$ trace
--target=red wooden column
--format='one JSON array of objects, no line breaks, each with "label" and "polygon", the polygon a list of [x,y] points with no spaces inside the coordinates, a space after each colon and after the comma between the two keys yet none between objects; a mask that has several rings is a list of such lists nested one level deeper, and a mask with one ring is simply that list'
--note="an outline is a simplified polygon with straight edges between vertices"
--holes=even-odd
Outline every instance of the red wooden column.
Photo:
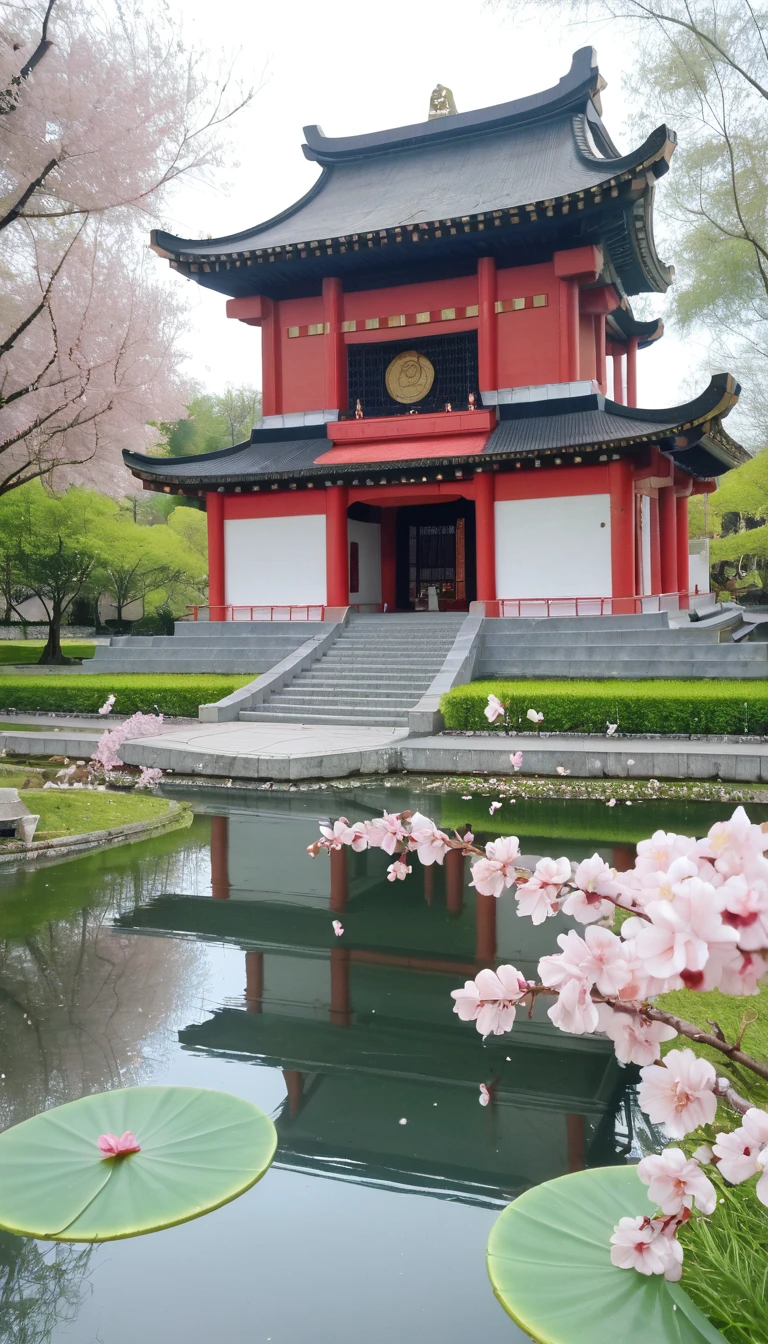
[{"label": "red wooden column", "polygon": [[279,304],[269,299],[261,298],[263,316],[261,322],[262,336],[262,415],[280,414],[282,410],[281,381],[281,341]]},{"label": "red wooden column", "polygon": [[631,407],[637,406],[637,362],[636,362],[638,342],[637,337],[631,337],[628,342],[627,347],[627,405]]},{"label": "red wooden column", "polygon": [[214,899],[228,899],[230,894],[230,885],[228,869],[229,820],[227,816],[211,816],[210,854],[211,858],[211,877],[212,895]]},{"label": "red wooden column", "polygon": [[206,506],[208,545],[209,587],[209,615],[211,620],[220,621],[224,619],[225,589],[224,518],[224,495],[217,492],[207,492],[206,497]]},{"label": "red wooden column", "polygon": [[326,330],[325,336],[325,409],[347,409],[347,385],[345,361],[345,348],[342,330],[343,312],[343,294],[341,280],[335,277],[326,277],[322,283],[323,313]]},{"label": "red wooden column", "polygon": [[264,988],[264,956],[263,952],[255,950],[245,952],[246,981],[245,996],[246,1012],[259,1015],[262,1011],[262,1003]]},{"label": "red wooden column", "polygon": [[382,508],[380,527],[381,553],[381,577],[382,603],[390,613],[395,611],[397,606],[396,563],[396,529],[397,511],[393,508]]},{"label": "red wooden column", "polygon": [[465,871],[465,859],[459,850],[451,850],[446,854],[444,863],[446,884],[446,908],[450,914],[458,915],[462,912],[463,906]]},{"label": "red wooden column", "polygon": [[635,599],[635,517],[634,484],[631,464],[626,459],[609,463],[611,542],[613,614],[630,614],[634,612],[634,601],[622,603],[616,599]]},{"label": "red wooden column", "polygon": [[613,365],[613,400],[620,404],[624,404],[623,351],[614,351],[612,355]]},{"label": "red wooden column", "polygon": [[688,512],[688,494],[678,494],[676,498],[677,566],[677,573],[678,589],[681,594],[680,603],[680,608],[687,609],[689,605],[689,599],[688,595],[690,586],[689,567],[689,535]]},{"label": "red wooden column", "polygon": [[665,593],[675,593],[679,590],[677,568],[677,514],[674,488],[671,484],[659,490],[659,510],[661,569],[661,591]]},{"label": "red wooden column", "polygon": [[331,850],[329,855],[330,865],[330,894],[329,909],[335,912],[342,912],[346,907],[349,893],[348,878],[347,853],[345,849]]},{"label": "red wooden column", "polygon": [[579,292],[578,281],[574,279],[560,279],[559,285],[560,297],[560,349],[559,372],[560,381],[575,381],[579,379],[580,367]]},{"label": "red wooden column", "polygon": [[658,496],[651,496],[650,501],[650,546],[651,568],[651,593],[656,594],[662,593],[661,582],[661,559],[660,542],[659,503]]},{"label": "red wooden column", "polygon": [[492,471],[488,470],[475,474],[475,512],[477,601],[492,601],[496,599],[495,544],[495,478]]},{"label": "red wooden column", "polygon": [[475,960],[485,966],[491,965],[496,959],[496,908],[497,902],[495,897],[476,893],[475,902],[476,939]]},{"label": "red wooden column", "polygon": [[330,1005],[329,1020],[333,1026],[349,1026],[351,1022],[350,955],[348,948],[332,947],[330,951]]},{"label": "red wooden column", "polygon": [[478,262],[478,374],[480,391],[491,391],[498,388],[497,362],[496,271],[495,259],[491,257],[481,257]]},{"label": "red wooden column", "polygon": [[327,606],[347,606],[349,602],[348,539],[347,511],[348,503],[348,489],[346,485],[339,485],[326,488],[326,557],[327,579]]},{"label": "red wooden column", "polygon": [[604,314],[598,314],[593,317],[595,338],[596,364],[597,381],[602,393],[607,396],[606,347],[606,327]]}]

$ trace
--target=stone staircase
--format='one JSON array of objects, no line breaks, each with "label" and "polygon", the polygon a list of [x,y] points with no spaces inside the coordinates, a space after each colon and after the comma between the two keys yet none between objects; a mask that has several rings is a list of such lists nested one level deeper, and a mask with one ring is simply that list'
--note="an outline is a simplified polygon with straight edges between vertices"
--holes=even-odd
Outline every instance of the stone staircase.
[{"label": "stone staircase", "polygon": [[636,679],[663,678],[755,679],[768,677],[768,643],[732,643],[729,630],[702,621],[671,629],[667,612],[641,615],[536,619],[519,618],[486,620],[474,675],[476,679],[493,677],[538,678]]},{"label": "stone staircase", "polygon": [[296,621],[286,622],[204,622],[176,621],[173,636],[113,636],[108,645],[96,645],[92,669],[94,673],[206,673],[259,674],[269,670],[307,641],[323,633],[326,628],[319,622]]},{"label": "stone staircase", "polygon": [[394,614],[351,616],[349,624],[324,655],[280,690],[272,693],[260,709],[240,711],[240,720],[314,724],[337,724],[369,726],[407,726],[408,712],[422,697],[442,667],[466,616],[440,613]]}]

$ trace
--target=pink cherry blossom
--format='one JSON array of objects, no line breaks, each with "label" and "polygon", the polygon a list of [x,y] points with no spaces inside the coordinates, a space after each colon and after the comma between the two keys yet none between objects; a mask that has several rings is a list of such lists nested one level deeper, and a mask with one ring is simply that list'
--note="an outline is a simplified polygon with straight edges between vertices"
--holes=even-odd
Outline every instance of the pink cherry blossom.
[{"label": "pink cherry blossom", "polygon": [[489,969],[481,970],[473,981],[466,981],[463,989],[452,991],[451,996],[454,1000],[454,1011],[462,1021],[475,1021],[478,1032],[484,1037],[492,1034],[499,1035],[511,1030],[515,1019],[517,1004],[530,989],[530,984],[514,966],[502,964],[495,972]]},{"label": "pink cherry blossom", "polygon": [[141,770],[135,786],[138,789],[155,785],[162,780],[164,773],[162,769],[144,766]]},{"label": "pink cherry blossom", "polygon": [[685,971],[698,972],[704,970],[712,945],[735,945],[738,941],[738,932],[723,923],[720,912],[721,902],[714,887],[698,878],[689,878],[673,887],[674,900],[650,902],[645,908],[650,921],[638,930],[634,939],[637,953],[649,974],[663,978],[681,974]]},{"label": "pink cherry blossom", "polygon": [[335,937],[341,937],[344,933],[344,928],[340,921],[335,918],[332,922],[332,926]]},{"label": "pink cherry blossom", "polygon": [[543,721],[544,717],[543,713],[530,708],[526,714],[526,718],[534,724],[539,724]]},{"label": "pink cherry blossom", "polygon": [[387,867],[387,881],[404,880],[412,871],[412,866],[406,864],[404,858],[399,858]]},{"label": "pink cherry blossom", "polygon": [[699,842],[697,849],[698,854],[713,861],[716,870],[726,878],[738,874],[750,860],[760,858],[768,847],[768,833],[750,822],[744,808],[739,806],[729,821],[717,823],[711,828],[706,839]]},{"label": "pink cherry blossom", "polygon": [[491,1100],[491,1094],[489,1089],[486,1084],[482,1083],[479,1086],[479,1105],[487,1107]]},{"label": "pink cherry blossom", "polygon": [[614,736],[619,726],[618,722],[616,723],[611,723],[608,721],[606,721],[606,735],[610,737]]},{"label": "pink cherry blossom", "polygon": [[330,825],[321,824],[319,828],[324,842],[323,847],[337,852],[351,842],[349,838],[352,833],[349,821],[342,816]]},{"label": "pink cherry blossom", "polygon": [[613,903],[602,898],[608,896],[619,897],[619,887],[615,880],[616,874],[597,853],[589,859],[582,861],[577,868],[573,878],[577,890],[570,894],[564,902],[562,908],[564,913],[583,923],[594,922],[612,913]]},{"label": "pink cherry blossom", "polygon": [[615,807],[616,805],[616,800],[615,798],[611,798],[607,801],[606,806],[609,807]]},{"label": "pink cherry blossom", "polygon": [[639,871],[650,872],[667,871],[676,860],[682,858],[696,858],[697,841],[693,838],[657,830],[649,839],[638,842],[636,867]]},{"label": "pink cherry blossom", "polygon": [[584,981],[571,979],[560,989],[556,1003],[548,1011],[548,1016],[556,1027],[568,1034],[590,1034],[598,1028],[598,1017],[597,1006],[592,999],[590,989]]},{"label": "pink cherry blossom", "polygon": [[672,1138],[682,1138],[700,1125],[711,1123],[716,1113],[717,1101],[714,1091],[716,1076],[713,1066],[705,1059],[697,1058],[692,1049],[670,1051],[665,1057],[663,1065],[652,1065],[641,1069],[641,1082],[638,1094],[639,1102],[654,1124],[662,1124]]},{"label": "pink cherry blossom", "polygon": [[469,883],[481,894],[500,897],[504,890],[514,885],[517,874],[517,863],[519,859],[519,839],[511,835],[486,843],[486,857],[478,860],[472,867],[472,879]]},{"label": "pink cherry blossom", "polygon": [[390,855],[394,854],[398,844],[407,842],[408,833],[399,814],[390,814],[385,811],[381,818],[376,818],[369,823],[367,829],[368,844],[372,847],[381,848]]},{"label": "pink cherry blossom", "polygon": [[121,1156],[141,1151],[140,1145],[132,1131],[126,1131],[119,1137],[110,1133],[102,1134],[98,1140],[98,1147],[105,1156],[114,1157]]},{"label": "pink cherry blossom", "polygon": [[555,915],[558,911],[557,899],[564,883],[568,881],[571,875],[571,866],[569,860],[564,857],[557,860],[546,858],[540,859],[528,881],[518,886],[516,894],[518,916],[529,916],[535,925],[542,923],[547,918]]},{"label": "pink cherry blossom", "polygon": [[624,1216],[615,1227],[611,1240],[611,1262],[617,1267],[636,1270],[645,1275],[663,1274],[668,1281],[679,1281],[682,1272],[683,1250],[678,1240],[664,1235],[662,1220],[653,1220],[642,1215],[634,1218]]},{"label": "pink cherry blossom", "polygon": [[760,1172],[756,1189],[757,1196],[764,1205],[768,1205],[768,1120],[768,1114],[756,1108],[750,1108],[744,1116],[741,1127],[730,1133],[718,1133],[713,1149],[721,1173],[731,1184],[738,1184]]},{"label": "pink cherry blossom", "polygon": [[419,861],[426,866],[430,866],[436,862],[442,865],[445,855],[451,847],[448,836],[437,828],[433,821],[416,812],[411,819],[411,830],[409,838],[409,849],[416,851]]},{"label": "pink cherry blossom", "polygon": [[716,1190],[695,1159],[688,1159],[681,1149],[670,1147],[660,1154],[654,1154],[642,1159],[638,1164],[637,1171],[640,1180],[649,1186],[648,1197],[666,1215],[680,1214],[684,1209],[692,1209],[695,1200],[696,1208],[703,1214],[712,1214],[717,1204]]},{"label": "pink cherry blossom", "polygon": [[740,948],[745,951],[755,951],[768,946],[768,863],[761,859],[748,861],[746,872],[729,877],[719,889],[719,894],[724,906],[722,917],[724,922],[737,930]]},{"label": "pink cherry blossom", "polygon": [[612,1040],[617,1059],[624,1064],[650,1065],[659,1059],[660,1044],[677,1036],[676,1029],[663,1023],[650,1021],[639,1012],[628,1012],[616,1010],[605,1003],[598,1006],[600,1029]]},{"label": "pink cherry blossom", "polygon": [[488,702],[484,710],[484,713],[489,723],[494,723],[497,718],[505,716],[505,707],[494,694],[489,694],[488,698]]},{"label": "pink cherry blossom", "polygon": [[561,765],[556,766],[556,771],[559,776],[568,776],[571,772]]},{"label": "pink cherry blossom", "polygon": [[520,770],[523,762],[523,752],[519,750],[518,751],[510,755],[510,762],[513,768],[516,772]]},{"label": "pink cherry blossom", "polygon": [[491,816],[498,810],[502,807],[502,803],[499,801],[492,801],[492,802],[489,808],[489,812]]},{"label": "pink cherry blossom", "polygon": [[713,1163],[713,1148],[706,1144],[702,1144],[694,1150],[692,1155],[695,1160],[704,1165]]},{"label": "pink cherry blossom", "polygon": [[630,981],[632,974],[626,948],[620,938],[607,929],[588,927],[582,939],[574,929],[558,936],[561,953],[542,957],[539,963],[539,973],[545,985],[558,988],[575,979],[584,983],[589,990],[594,984],[600,994],[615,996]]},{"label": "pink cherry blossom", "polygon": [[110,693],[105,702],[98,710],[98,714],[101,716],[106,716],[110,714],[114,705],[116,698],[114,694]]}]

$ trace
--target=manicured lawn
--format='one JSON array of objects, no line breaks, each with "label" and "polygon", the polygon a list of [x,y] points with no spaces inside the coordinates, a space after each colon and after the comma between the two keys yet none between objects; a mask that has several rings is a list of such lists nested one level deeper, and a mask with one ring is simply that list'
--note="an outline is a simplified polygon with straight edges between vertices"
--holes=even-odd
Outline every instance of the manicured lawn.
[{"label": "manicured lawn", "polygon": [[116,697],[114,711],[119,714],[131,714],[137,711],[153,712],[156,705],[161,713],[170,716],[196,717],[201,704],[217,701],[255,678],[245,675],[120,674],[36,675],[23,674],[15,676],[9,673],[0,676],[0,714],[5,710],[75,713],[95,713],[112,692]]},{"label": "manicured lawn", "polygon": [[[606,723],[618,723],[620,733],[765,735],[768,731],[768,681],[704,680],[695,681],[661,680],[625,681],[506,681],[478,681],[452,689],[440,701],[447,729],[486,731],[490,726],[483,712],[491,692],[507,707],[510,730],[532,727],[525,717],[529,708],[544,714],[543,732],[574,732],[606,734]],[[500,719],[494,727],[503,732]]]},{"label": "manicured lawn", "polygon": [[[45,641],[28,641],[0,640],[0,666],[5,665],[33,664],[38,662],[45,645]],[[66,656],[71,658],[84,659],[93,658],[95,645],[90,643],[62,640],[62,648]]]},{"label": "manicured lawn", "polygon": [[31,812],[40,816],[34,840],[46,840],[72,834],[79,834],[158,818],[169,811],[168,800],[141,793],[117,794],[93,792],[85,790],[25,790],[24,801]]}]

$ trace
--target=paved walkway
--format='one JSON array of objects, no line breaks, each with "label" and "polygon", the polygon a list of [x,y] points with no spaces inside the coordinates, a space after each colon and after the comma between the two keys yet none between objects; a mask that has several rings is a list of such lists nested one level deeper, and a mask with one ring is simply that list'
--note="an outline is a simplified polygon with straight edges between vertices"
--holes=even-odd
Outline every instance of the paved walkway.
[{"label": "paved walkway", "polygon": [[[502,775],[510,773],[510,752],[523,750],[522,774],[555,776],[559,765],[575,778],[694,779],[751,783],[768,781],[768,743],[674,739],[609,739],[581,736],[536,736],[525,734],[497,737],[438,735],[409,738],[405,728],[312,725],[237,721],[211,725],[190,721],[165,727],[157,735],[126,743],[121,751],[127,764],[154,766],[180,773],[230,778],[292,780],[341,777],[406,769],[415,773],[461,774],[484,773]],[[104,723],[52,717],[46,731],[0,730],[0,748],[16,754],[89,758]]]}]

